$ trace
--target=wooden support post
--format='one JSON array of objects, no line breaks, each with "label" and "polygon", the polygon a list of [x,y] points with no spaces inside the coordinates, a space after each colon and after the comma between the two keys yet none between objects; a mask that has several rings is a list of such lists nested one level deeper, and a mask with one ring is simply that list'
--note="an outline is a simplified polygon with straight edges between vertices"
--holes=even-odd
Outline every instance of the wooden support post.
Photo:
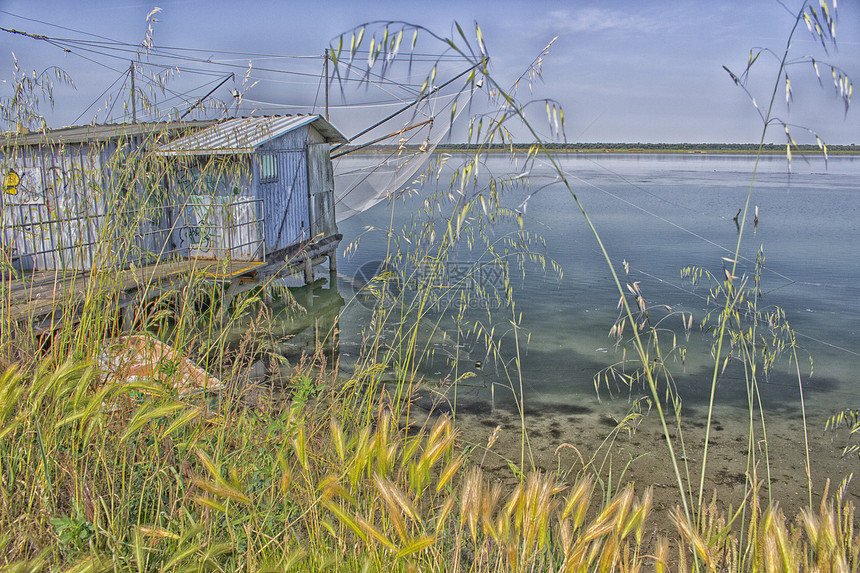
[{"label": "wooden support post", "polygon": [[[171,298],[172,302],[171,306],[172,308],[173,316],[177,324],[179,324],[182,318],[185,304],[193,304],[189,299],[191,288],[189,284],[185,283],[178,287],[176,294]],[[192,306],[191,308],[193,313],[194,306]]]},{"label": "wooden support post", "polygon": [[336,275],[337,271],[337,261],[336,248],[329,251],[329,270],[331,274]]},{"label": "wooden support post", "polygon": [[134,319],[136,305],[132,303],[127,305],[121,309],[122,315],[122,331],[126,333],[131,332]]},{"label": "wooden support post", "polygon": [[220,315],[222,322],[227,316],[232,299],[233,299],[238,292],[240,284],[240,280],[238,277],[232,279],[227,289],[225,291],[222,285],[222,297],[220,309]]},{"label": "wooden support post", "polygon": [[305,283],[308,285],[312,285],[314,281],[314,277],[313,264],[312,260],[309,258],[305,258],[304,263]]}]

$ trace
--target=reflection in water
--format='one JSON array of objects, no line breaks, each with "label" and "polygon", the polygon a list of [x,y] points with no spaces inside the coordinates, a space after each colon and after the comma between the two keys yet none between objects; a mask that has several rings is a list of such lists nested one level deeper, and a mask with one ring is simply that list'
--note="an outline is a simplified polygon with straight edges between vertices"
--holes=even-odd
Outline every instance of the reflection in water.
[{"label": "reflection in water", "polygon": [[[685,339],[687,355],[671,364],[688,407],[700,407],[709,400],[712,333],[697,327],[714,308],[706,287],[697,287],[681,279],[681,269],[697,266],[722,276],[723,257],[732,257],[742,219],[734,220],[739,207],[745,204],[754,159],[748,156],[664,156],[572,154],[560,156],[561,165],[577,183],[576,192],[590,214],[618,271],[629,262],[629,282],[639,282],[650,309],[669,305],[677,314],[660,323]],[[855,398],[859,313],[855,302],[860,293],[860,268],[854,263],[860,227],[857,219],[859,159],[839,156],[825,166],[823,161],[797,164],[789,176],[783,158],[762,158],[754,190],[755,211],[746,218],[738,275],[752,274],[760,246],[765,252],[761,305],[784,308],[806,352],[815,357],[816,375],[808,381],[807,405],[826,416]],[[625,356],[606,336],[617,316],[618,296],[602,255],[566,190],[554,183],[556,173],[538,163],[528,175],[535,189],[523,219],[526,228],[547,240],[544,253],[565,271],[561,281],[541,268],[528,268],[522,276],[511,276],[518,313],[522,313],[522,333],[528,340],[520,356],[524,401],[531,408],[549,408],[557,405],[603,407],[595,394],[594,375]],[[361,237],[360,249],[340,263],[341,274],[352,277],[367,261],[383,259],[389,242],[386,232],[368,233],[366,228],[387,228],[393,212],[393,229],[399,233],[432,190],[432,186],[393,206],[383,204],[340,224],[346,238]],[[494,387],[496,403],[512,400],[508,376],[477,346],[459,340],[461,366],[483,362],[475,378],[486,382],[474,398],[490,403]],[[742,368],[732,361],[721,377],[717,395],[721,404],[739,415],[746,411],[746,393]],[[797,382],[790,364],[781,363],[781,370],[768,377],[762,393],[767,405],[782,408],[797,395]],[[503,173],[514,168],[503,156],[488,157],[485,172]],[[492,313],[497,335],[509,331],[510,311],[506,308]],[[349,328],[344,316],[344,345],[352,347],[360,329]],[[444,379],[449,370],[436,364],[427,369],[427,378]],[[445,315],[439,324],[453,334],[462,323]],[[693,333],[688,342],[680,314],[693,318]],[[523,196],[516,190],[502,198],[511,206],[519,205]],[[465,316],[470,321],[485,320],[488,312],[476,309]],[[501,342],[507,361],[513,354],[509,333]],[[612,395],[622,395],[623,408],[631,391],[612,386]],[[497,225],[496,237],[508,230]],[[457,253],[457,258],[465,261],[469,253]]]},{"label": "reflection in water", "polygon": [[292,362],[301,361],[303,356],[324,360],[329,365],[337,364],[339,357],[339,342],[338,315],[345,302],[339,293],[336,280],[321,278],[312,284],[298,287],[287,287],[291,297],[295,304],[275,305],[273,309],[274,315],[272,319],[272,335],[278,338],[289,338],[282,346],[283,356]]},{"label": "reflection in water", "polygon": [[337,366],[340,358],[339,327],[339,314],[345,302],[338,290],[337,282],[334,277],[317,279],[312,285],[290,286],[275,283],[267,286],[261,297],[267,299],[268,318],[261,323],[253,319],[235,329],[227,354],[247,355],[242,348],[253,337],[256,349],[250,353],[254,357],[238,377],[241,386],[283,388],[295,374],[295,366],[301,364],[325,369]]}]

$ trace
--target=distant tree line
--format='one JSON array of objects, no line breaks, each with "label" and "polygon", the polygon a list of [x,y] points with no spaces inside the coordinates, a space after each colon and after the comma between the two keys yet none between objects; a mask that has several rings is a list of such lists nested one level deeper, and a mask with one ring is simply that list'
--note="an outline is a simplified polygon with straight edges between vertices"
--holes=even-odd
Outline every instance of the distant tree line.
[{"label": "distant tree line", "polygon": [[[755,153],[758,149],[760,144],[750,143],[545,143],[545,147],[551,151],[604,153]],[[480,148],[489,151],[503,151],[507,150],[526,151],[534,144],[528,143],[515,143],[513,144],[492,144]],[[436,151],[458,152],[478,150],[478,146],[466,143],[445,143],[437,146]],[[860,153],[860,146],[852,145],[827,145],[828,154],[851,153]],[[820,153],[821,149],[816,144],[802,144],[792,147],[792,153]],[[401,149],[399,145],[375,145],[363,149],[363,151],[392,152]],[[765,144],[761,147],[765,153],[786,153],[786,144]],[[418,146],[409,145],[402,148],[410,151],[418,151]]]}]

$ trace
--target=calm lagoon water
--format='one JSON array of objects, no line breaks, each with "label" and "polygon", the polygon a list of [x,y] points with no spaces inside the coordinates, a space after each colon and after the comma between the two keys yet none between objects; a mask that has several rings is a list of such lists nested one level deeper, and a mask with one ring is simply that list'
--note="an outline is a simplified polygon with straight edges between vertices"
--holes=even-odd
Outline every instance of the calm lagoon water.
[{"label": "calm lagoon water", "polygon": [[[860,255],[860,158],[845,157],[794,159],[790,175],[784,157],[763,157],[753,188],[751,207],[759,206],[759,225],[754,227],[751,213],[744,232],[740,273],[751,273],[760,246],[766,256],[760,305],[782,307],[799,337],[807,405],[822,414],[858,404],[855,370],[860,364]],[[571,154],[562,156],[561,164],[574,183],[574,189],[595,225],[619,273],[623,273],[622,260],[629,264],[629,282],[637,281],[649,307],[667,306],[693,315],[696,326],[716,306],[707,302],[707,282],[695,287],[681,278],[681,268],[698,265],[722,277],[723,257],[730,257],[739,236],[733,217],[744,206],[755,163],[754,157],[725,155],[625,155]],[[525,228],[541,235],[546,243],[543,253],[557,262],[563,273],[562,279],[535,266],[526,267],[525,279],[514,273],[516,309],[523,314],[522,328],[531,337],[522,354],[524,402],[529,410],[593,404],[597,400],[593,378],[599,370],[621,359],[621,351],[607,335],[617,315],[618,294],[595,240],[568,191],[556,182],[551,168],[539,164],[530,171],[528,187],[508,193],[505,203],[517,207],[529,195],[524,214]],[[351,292],[351,278],[363,263],[385,258],[385,232],[365,232],[366,226],[387,229],[393,206],[385,201],[339,225],[346,242],[362,237],[356,252],[340,259],[341,292]],[[712,366],[708,355],[712,337],[694,326],[685,363],[673,369],[686,406],[697,407],[707,400]],[[494,384],[496,406],[510,400],[509,382],[491,364],[479,370],[457,399],[487,402]],[[796,412],[798,383],[784,359],[761,390],[770,406]],[[720,380],[718,400],[723,407],[747,408],[742,368],[730,365]],[[360,329],[364,314],[348,306],[342,317],[341,341],[346,365],[354,351],[353,327]],[[394,204],[394,229],[401,229],[424,195]],[[486,360],[486,350],[479,342],[461,347],[462,369]],[[481,168],[498,176],[511,171],[507,158],[494,156]],[[510,310],[493,312],[499,333],[510,319]],[[437,360],[423,373],[429,378],[449,373]],[[680,317],[672,316],[664,324],[684,337]],[[478,254],[459,251],[456,260],[475,260]],[[814,358],[814,375],[809,379],[808,355]],[[486,312],[476,311],[469,318],[486,320]],[[625,388],[611,388],[613,394],[629,395]],[[463,159],[453,156],[449,166]]]},{"label": "calm lagoon water", "polygon": [[[421,334],[434,355],[419,372],[425,398],[443,396],[455,404],[454,413],[464,440],[481,446],[497,425],[504,429],[485,468],[504,481],[512,479],[506,460],[522,461],[521,425],[515,401],[521,394],[533,465],[547,469],[582,467],[577,455],[602,460],[603,473],[608,470],[605,439],[646,390],[616,385],[595,390],[594,375],[624,358],[624,348],[607,335],[616,318],[619,295],[595,240],[576,204],[545,164],[531,167],[528,185],[504,195],[505,205],[522,208],[525,228],[544,237],[539,252],[557,263],[564,277],[531,265],[511,275],[520,325],[521,382],[512,368],[508,378],[499,364],[515,357],[510,308],[469,310],[464,321],[494,326],[501,345],[501,361],[492,360],[481,340],[456,339],[457,321],[449,311],[428,315],[425,326],[435,321],[451,336]],[[663,344],[671,346],[672,331],[687,349],[686,359],[673,362],[670,369],[683,403],[682,427],[687,450],[677,454],[694,477],[701,459],[713,363],[710,354],[714,334],[698,327],[708,313],[719,309],[708,297],[708,283],[693,285],[681,276],[681,269],[696,265],[722,277],[724,258],[732,255],[740,232],[733,219],[746,200],[755,163],[754,157],[722,155],[622,155],[574,154],[561,156],[561,165],[574,183],[574,190],[592,219],[619,274],[629,265],[628,283],[637,282],[654,319],[668,315],[664,305],[695,319],[688,341],[678,314],[665,317]],[[760,247],[765,257],[759,309],[782,308],[797,334],[815,494],[820,495],[827,477],[837,481],[860,470],[856,455],[840,456],[849,435],[824,432],[827,418],[845,407],[859,407],[857,374],[860,355],[860,157],[794,159],[789,175],[784,157],[764,157],[753,185],[751,210],[758,205],[759,224],[746,220],[737,275],[751,274]],[[338,225],[345,237],[338,262],[337,289],[298,290],[331,320],[340,307],[337,352],[344,376],[354,370],[362,335],[370,323],[371,312],[352,298],[355,290],[385,255],[389,228],[399,234],[432,190],[430,186],[392,204],[386,201]],[[755,411],[753,440],[742,363],[732,359],[719,377],[705,487],[720,490],[720,499],[737,505],[744,497],[750,447],[758,451],[758,480],[764,475],[761,412]],[[806,503],[805,450],[799,385],[794,364],[784,354],[772,372],[761,378],[760,391],[767,429],[770,482],[788,516]],[[636,433],[613,439],[612,459],[626,467],[626,479],[659,486],[654,501],[664,509],[679,503],[656,414],[645,415]],[[507,157],[492,155],[480,168],[499,177],[512,171]],[[467,265],[479,259],[481,252],[460,248],[451,259]],[[356,167],[379,159],[364,155],[341,163],[340,168]],[[445,382],[466,371],[475,374],[455,389]],[[517,228],[505,222],[490,232],[497,238]],[[849,485],[847,494],[860,502],[860,482]],[[466,160],[456,155],[448,158],[448,168]],[[576,452],[557,449],[562,442],[576,446]],[[286,343],[301,346],[300,336]],[[438,181],[451,180],[444,171]]]}]

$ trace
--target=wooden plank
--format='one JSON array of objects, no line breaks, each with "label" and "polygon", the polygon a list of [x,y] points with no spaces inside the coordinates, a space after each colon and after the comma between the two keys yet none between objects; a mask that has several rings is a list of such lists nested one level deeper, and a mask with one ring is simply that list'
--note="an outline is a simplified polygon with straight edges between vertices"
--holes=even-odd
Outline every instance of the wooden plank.
[{"label": "wooden plank", "polygon": [[190,260],[188,271],[200,273],[205,277],[220,280],[224,280],[250,273],[266,264],[258,261],[232,261],[228,262],[203,259]]},{"label": "wooden plank", "polygon": [[[226,280],[250,273],[266,264],[262,262],[198,260],[187,260],[167,262],[116,272],[107,271],[91,272],[68,272],[61,276],[52,272],[46,272],[37,284],[31,277],[26,280],[17,279],[5,282],[6,291],[1,304],[5,315],[15,322],[47,315],[62,306],[76,306],[84,303],[91,292],[107,290],[121,296],[132,290],[150,286],[155,287],[163,282],[197,273],[210,280]],[[50,275],[54,275],[54,280],[49,281]]]}]

